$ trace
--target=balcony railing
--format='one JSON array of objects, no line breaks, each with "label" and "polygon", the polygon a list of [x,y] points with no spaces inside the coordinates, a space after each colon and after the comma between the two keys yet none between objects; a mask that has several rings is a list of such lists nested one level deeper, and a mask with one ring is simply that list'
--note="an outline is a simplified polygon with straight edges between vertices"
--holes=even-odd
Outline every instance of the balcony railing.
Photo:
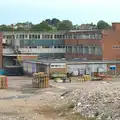
[{"label": "balcony railing", "polygon": [[[65,51],[65,48],[30,48],[32,49],[24,48],[19,48],[19,51],[22,53],[65,53],[66,49]],[[11,49],[5,48],[4,50],[3,48],[3,53],[6,54],[10,53],[14,53],[15,52]]]},{"label": "balcony railing", "polygon": [[14,52],[12,49],[8,48],[3,48],[3,54],[13,54]]}]

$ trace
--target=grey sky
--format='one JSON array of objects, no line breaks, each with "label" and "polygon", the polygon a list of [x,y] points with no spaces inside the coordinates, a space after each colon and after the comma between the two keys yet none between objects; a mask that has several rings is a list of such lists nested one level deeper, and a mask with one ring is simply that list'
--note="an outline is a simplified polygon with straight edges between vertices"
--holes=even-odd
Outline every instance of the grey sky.
[{"label": "grey sky", "polygon": [[105,21],[110,23],[113,22],[120,22],[120,0],[1,0],[0,3],[1,7],[0,8],[0,13],[1,15],[0,20],[0,24],[10,24],[20,22],[30,21],[34,23],[38,23],[47,18],[57,18],[61,20],[65,19],[69,19],[70,20],[75,24],[89,23],[91,22],[95,23],[100,20],[105,20]]}]

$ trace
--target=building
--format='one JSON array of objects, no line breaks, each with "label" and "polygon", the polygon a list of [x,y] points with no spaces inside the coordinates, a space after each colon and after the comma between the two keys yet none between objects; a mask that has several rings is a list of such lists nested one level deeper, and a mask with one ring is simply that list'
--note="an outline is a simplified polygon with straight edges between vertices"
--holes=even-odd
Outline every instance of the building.
[{"label": "building", "polygon": [[12,60],[14,55],[14,59],[16,59],[15,56],[20,55],[38,55],[39,58],[65,58],[69,59],[74,58],[88,59],[92,59],[101,60],[102,58],[101,42],[102,34],[101,36],[101,31],[97,30],[70,30],[72,31],[67,31],[49,32],[14,32],[14,34],[11,32],[3,32],[4,37],[3,42],[3,49],[4,61],[7,61],[8,57]]},{"label": "building", "polygon": [[64,59],[54,60],[50,59],[48,60],[45,59],[41,60],[25,60],[23,61],[23,65],[24,73],[26,73],[28,75],[33,75],[33,73],[38,72],[43,72],[49,74],[56,72],[65,73],[73,73],[74,71],[78,71],[83,73],[81,74],[85,74],[85,73],[93,75],[94,72],[102,72],[107,73],[111,75],[119,75],[120,73],[120,61],[102,61],[96,60],[88,61],[76,60],[78,61],[74,60],[62,60]]},{"label": "building", "polygon": [[97,26],[91,23],[92,24],[81,24],[79,27],[80,30],[90,30],[97,29]]},{"label": "building", "polygon": [[112,23],[112,29],[103,31],[103,37],[102,42],[103,40],[102,44],[103,42],[102,48],[103,46],[103,59],[106,60],[116,60],[114,61],[119,60],[120,60],[120,23]]},{"label": "building", "polygon": [[98,60],[102,60],[102,52],[101,43],[102,35],[101,31],[97,30],[75,30],[77,31],[73,30],[72,32],[72,30],[67,33],[67,36],[65,40],[66,52],[66,58],[82,58],[87,59]]}]

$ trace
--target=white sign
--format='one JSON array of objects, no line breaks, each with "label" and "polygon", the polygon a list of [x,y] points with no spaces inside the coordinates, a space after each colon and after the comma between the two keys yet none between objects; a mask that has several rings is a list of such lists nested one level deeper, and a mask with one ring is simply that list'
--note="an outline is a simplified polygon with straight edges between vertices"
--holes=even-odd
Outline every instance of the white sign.
[{"label": "white sign", "polygon": [[116,65],[110,65],[110,68],[114,68],[112,67],[116,68]]},{"label": "white sign", "polygon": [[66,68],[66,64],[64,63],[51,63],[50,68]]}]

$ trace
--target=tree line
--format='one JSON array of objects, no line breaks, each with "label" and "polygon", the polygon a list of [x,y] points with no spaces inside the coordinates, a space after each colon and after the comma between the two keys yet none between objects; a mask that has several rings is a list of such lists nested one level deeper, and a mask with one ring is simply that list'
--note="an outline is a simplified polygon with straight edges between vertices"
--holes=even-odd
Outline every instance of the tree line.
[{"label": "tree line", "polygon": [[[0,31],[14,31],[12,30],[17,31],[51,31],[55,32],[53,31],[68,30],[77,30],[81,29],[80,26],[81,25],[76,24],[78,25],[73,25],[72,21],[68,20],[64,20],[60,21],[59,19],[55,18],[51,19],[48,19],[44,20],[41,22],[37,24],[33,24],[32,22],[28,22],[20,23],[20,22],[14,25],[4,25],[6,24],[0,25]],[[96,24],[91,23],[88,25],[93,26],[94,26],[93,29],[107,29],[111,28],[111,25],[110,25],[106,22],[102,20],[101,20]]]}]

